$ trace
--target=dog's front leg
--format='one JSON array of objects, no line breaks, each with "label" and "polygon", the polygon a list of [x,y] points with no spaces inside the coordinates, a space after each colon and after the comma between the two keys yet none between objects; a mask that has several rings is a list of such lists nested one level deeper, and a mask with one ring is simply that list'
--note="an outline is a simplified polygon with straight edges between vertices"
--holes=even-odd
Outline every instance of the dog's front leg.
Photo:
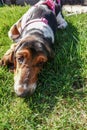
[{"label": "dog's front leg", "polygon": [[6,66],[11,70],[15,69],[14,68],[14,49],[16,46],[16,44],[13,44],[10,49],[6,52],[0,61],[0,66],[4,66],[5,67]]},{"label": "dog's front leg", "polygon": [[59,12],[56,18],[57,20],[59,30],[60,29],[65,29],[66,28],[68,24],[67,23],[63,17],[61,13],[62,12]]}]

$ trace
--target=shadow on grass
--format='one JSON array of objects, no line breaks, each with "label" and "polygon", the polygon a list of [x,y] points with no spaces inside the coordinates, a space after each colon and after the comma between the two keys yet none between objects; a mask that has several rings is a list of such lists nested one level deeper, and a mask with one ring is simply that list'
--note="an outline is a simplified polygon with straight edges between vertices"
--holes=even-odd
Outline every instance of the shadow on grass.
[{"label": "shadow on grass", "polygon": [[[36,91],[32,97],[24,99],[24,100],[28,105],[31,110],[35,113],[36,111],[42,118],[48,116],[54,108],[56,104],[60,99],[62,96],[62,98],[66,98],[68,97],[72,99],[75,95],[79,95],[78,96],[79,101],[81,98],[85,96],[82,90],[81,92],[74,90],[77,89],[82,88],[84,84],[84,79],[82,78],[81,71],[82,63],[78,50],[79,38],[78,36],[79,34],[76,28],[70,23],[66,30],[59,30],[57,33],[55,40],[54,50],[55,52],[55,57],[51,62],[47,63],[42,72],[39,76],[39,80],[38,85]],[[39,119],[35,119],[36,125],[38,121],[37,120]]]}]

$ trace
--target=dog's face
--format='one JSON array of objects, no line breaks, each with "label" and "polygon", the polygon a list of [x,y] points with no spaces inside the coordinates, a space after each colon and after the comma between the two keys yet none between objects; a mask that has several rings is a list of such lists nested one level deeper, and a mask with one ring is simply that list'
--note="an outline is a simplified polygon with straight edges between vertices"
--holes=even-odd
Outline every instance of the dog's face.
[{"label": "dog's face", "polygon": [[14,58],[15,56],[14,61],[14,89],[17,95],[23,97],[29,94],[30,95],[35,91],[37,79],[38,78],[38,74],[42,68],[44,63],[47,61],[47,57],[46,56],[42,51],[37,51],[36,53],[36,50],[32,49],[30,49],[32,48],[28,46],[28,44],[31,45],[27,42],[23,43],[22,42],[23,46],[21,47],[16,47],[18,48],[16,52],[14,54]]},{"label": "dog's face", "polygon": [[24,96],[28,94],[32,94],[35,91],[37,79],[38,74],[40,71],[42,67],[43,63],[44,63],[48,60],[47,59],[44,54],[38,53],[34,58],[31,51],[32,50],[27,49],[23,49],[19,51],[18,50],[15,56],[15,63],[14,78],[14,89],[17,94],[17,95],[22,96]]}]

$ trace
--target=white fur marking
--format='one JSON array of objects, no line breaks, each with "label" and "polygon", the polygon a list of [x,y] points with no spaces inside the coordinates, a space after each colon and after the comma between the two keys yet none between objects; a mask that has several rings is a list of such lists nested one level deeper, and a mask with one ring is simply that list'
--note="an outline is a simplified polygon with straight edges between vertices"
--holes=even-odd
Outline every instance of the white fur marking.
[{"label": "white fur marking", "polygon": [[36,87],[36,83],[31,84],[27,86],[26,84],[22,84],[22,85],[17,82],[16,82],[14,86],[14,89],[17,95],[19,95],[19,96],[23,94],[21,91],[18,91],[22,88],[24,92],[30,92],[31,94],[35,91]]}]

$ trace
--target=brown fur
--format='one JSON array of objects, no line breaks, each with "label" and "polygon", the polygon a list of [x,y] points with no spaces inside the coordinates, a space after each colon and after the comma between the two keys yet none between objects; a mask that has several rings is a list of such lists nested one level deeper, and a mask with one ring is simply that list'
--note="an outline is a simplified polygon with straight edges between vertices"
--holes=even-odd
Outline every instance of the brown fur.
[{"label": "brown fur", "polygon": [[[39,53],[33,60],[32,58],[32,54],[30,50],[24,49],[22,50],[17,52],[16,57],[16,70],[14,71],[15,75],[15,78],[16,76],[15,80],[16,82],[16,78],[17,78],[20,74],[21,80],[20,82],[23,82],[23,80],[29,78],[27,82],[29,82],[29,84],[32,84],[37,81],[37,78],[38,74],[40,71],[42,67],[42,64],[46,62],[47,61],[47,57],[46,57],[42,54]],[[18,60],[20,58],[23,57],[24,59],[24,63],[22,64],[19,63]],[[26,77],[26,73],[29,69],[30,73],[30,77],[29,75],[27,76]]]}]

